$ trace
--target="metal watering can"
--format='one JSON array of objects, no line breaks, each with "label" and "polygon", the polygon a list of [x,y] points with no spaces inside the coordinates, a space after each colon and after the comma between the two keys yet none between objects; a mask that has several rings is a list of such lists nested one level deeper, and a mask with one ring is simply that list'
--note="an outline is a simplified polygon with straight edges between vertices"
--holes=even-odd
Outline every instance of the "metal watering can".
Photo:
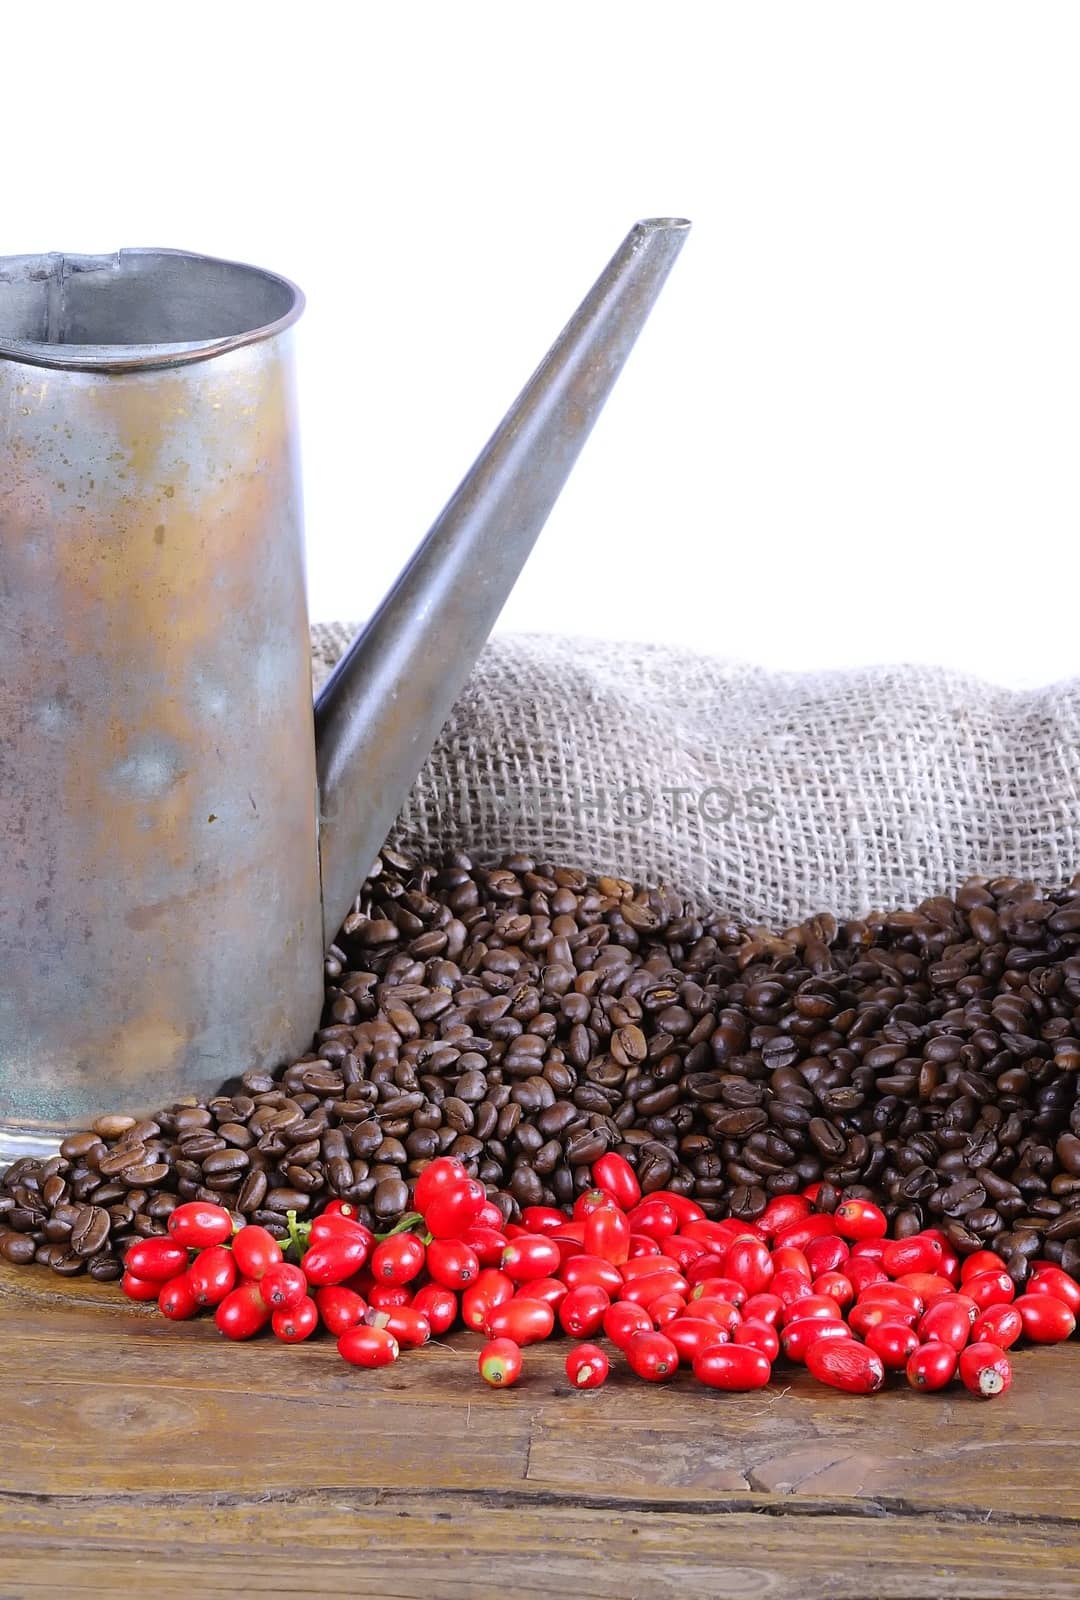
[{"label": "metal watering can", "polygon": [[181,252],[137,249],[106,256],[41,255],[0,258],[0,1169],[21,1154],[48,1153],[66,1130],[118,1105],[146,1109],[217,1086],[253,1066],[277,1066],[307,1049],[321,1016],[324,956],[469,672],[673,264],[689,224],[660,218],[633,227],[319,697],[313,718],[290,331],[304,307],[298,288],[266,270]]}]

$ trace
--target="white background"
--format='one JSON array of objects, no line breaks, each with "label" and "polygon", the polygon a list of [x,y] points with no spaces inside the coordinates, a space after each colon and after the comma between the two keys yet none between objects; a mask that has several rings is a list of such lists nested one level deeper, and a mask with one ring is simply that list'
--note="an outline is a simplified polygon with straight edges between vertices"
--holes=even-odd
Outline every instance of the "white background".
[{"label": "white background", "polygon": [[499,626],[667,640],[795,669],[919,658],[967,668],[1006,684],[1035,684],[1080,672],[1077,445],[1080,434],[1080,13],[1075,5],[908,0],[908,4],[583,0],[369,4],[53,0],[0,13],[3,129],[0,253],[159,243],[249,259],[295,277],[310,297],[300,345],[312,616],[360,617],[372,607],[634,217],[686,214],[695,230]]}]

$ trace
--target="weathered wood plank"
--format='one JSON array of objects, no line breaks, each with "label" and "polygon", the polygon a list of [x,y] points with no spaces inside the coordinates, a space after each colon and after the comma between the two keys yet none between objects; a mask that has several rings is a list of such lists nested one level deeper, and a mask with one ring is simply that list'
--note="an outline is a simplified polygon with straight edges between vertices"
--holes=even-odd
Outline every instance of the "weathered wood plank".
[{"label": "weathered wood plank", "polygon": [[[615,1502],[735,1500],[753,1493],[809,1496],[817,1501],[865,1498],[906,1507],[973,1508],[1036,1515],[1061,1502],[1063,1435],[1048,1424],[1037,1430],[973,1419],[941,1426],[937,1442],[927,1439],[924,1425],[912,1437],[897,1416],[899,1395],[875,1400],[876,1430],[869,1416],[839,1418],[832,1407],[815,1419],[816,1397],[805,1397],[801,1410],[747,1411],[738,1400],[712,1410],[712,1428],[658,1429],[624,1415],[612,1423],[584,1410],[581,1397],[568,1395],[539,1403],[525,1392],[438,1406],[371,1376],[367,1393],[358,1392],[352,1372],[321,1370],[322,1390],[303,1384],[295,1395],[260,1392],[258,1373],[246,1395],[232,1383],[225,1388],[67,1378],[55,1383],[20,1377],[0,1406],[5,1444],[0,1486],[37,1492],[79,1493],[91,1486],[102,1489],[241,1488],[429,1486],[434,1489],[498,1489],[510,1485],[572,1494],[586,1488]],[[612,1384],[609,1405],[630,1409],[635,1401]]]},{"label": "weathered wood plank", "polygon": [[687,1380],[651,1387],[620,1373],[599,1392],[571,1395],[562,1371],[563,1344],[527,1352],[524,1381],[506,1393],[488,1391],[475,1378],[476,1337],[459,1334],[378,1374],[346,1369],[327,1340],[292,1350],[268,1341],[226,1346],[208,1321],[173,1325],[122,1300],[115,1288],[0,1266],[0,1596],[124,1595],[152,1580],[159,1597],[370,1594],[397,1600],[574,1594],[576,1599],[760,1596],[762,1600],[887,1600],[923,1596],[1073,1600],[1080,1591],[1080,1472],[1073,1443],[1080,1354],[1075,1346],[1022,1353],[1011,1395],[988,1406],[959,1391],[927,1398],[900,1386],[870,1400],[836,1395],[796,1371],[787,1387],[741,1397],[705,1392]]},{"label": "weathered wood plank", "polygon": [[46,1269],[34,1266],[17,1268],[0,1259],[0,1311],[5,1313],[32,1303],[69,1307],[78,1304],[115,1310],[119,1308],[132,1315],[148,1317],[156,1314],[153,1307],[129,1300],[120,1291],[117,1283],[100,1283],[86,1276],[65,1278]]},{"label": "weathered wood plank", "polygon": [[368,1505],[326,1494],[304,1500],[217,1504],[179,1497],[164,1505],[140,1499],[136,1518],[124,1504],[99,1500],[4,1507],[3,1593],[17,1596],[131,1594],[151,1581],[158,1600],[255,1592],[266,1597],[369,1595],[391,1600],[497,1600],[571,1594],[577,1599],[697,1600],[721,1595],[739,1600],[910,1600],[911,1595],[999,1600],[1075,1600],[1080,1577],[1074,1529],[1023,1525],[962,1527],[932,1518],[779,1517],[747,1514],[617,1513],[572,1507],[508,1508],[444,1497]]},{"label": "weathered wood plank", "polygon": [[162,1386],[151,1381],[105,1382],[80,1380],[22,1381],[0,1403],[0,1432],[5,1440],[0,1486],[42,1493],[141,1490],[242,1488],[253,1491],[301,1485],[367,1487],[388,1485],[484,1488],[523,1480],[529,1453],[528,1413],[505,1412],[488,1427],[459,1428],[455,1414],[443,1417],[431,1403],[417,1405],[372,1381],[361,1397],[350,1383],[353,1374],[339,1361],[340,1372],[324,1372],[325,1387],[288,1395],[262,1392],[255,1373],[249,1390]]},{"label": "weathered wood plank", "polygon": [[[1063,1409],[1078,1370],[1076,1347],[1022,1353],[1010,1396],[988,1405],[958,1390],[930,1398],[899,1384],[873,1399],[839,1396],[795,1370],[786,1387],[740,1397],[703,1390],[685,1375],[669,1386],[647,1386],[620,1372],[600,1392],[569,1394],[559,1345],[527,1353],[525,1379],[514,1390],[495,1394],[477,1383],[474,1366],[478,1337],[457,1333],[443,1346],[409,1354],[392,1370],[369,1374],[344,1367],[328,1340],[293,1350],[265,1340],[226,1346],[207,1321],[177,1325],[62,1301],[45,1309],[30,1301],[4,1303],[9,1342],[0,1408],[9,1449],[0,1465],[0,1486],[79,1493],[87,1484],[87,1462],[101,1457],[99,1487],[122,1491],[125,1486],[260,1489],[296,1486],[405,1487],[420,1481],[441,1489],[493,1489],[509,1485],[574,1493],[584,1485],[615,1501],[676,1501],[774,1494],[823,1500],[870,1499],[886,1504],[1037,1513],[1060,1500]],[[255,1438],[288,1439],[291,1453],[253,1451]],[[214,1448],[192,1453],[190,1443],[216,1434]]]},{"label": "weathered wood plank", "polygon": [[[682,1380],[634,1399],[632,1415],[615,1391],[597,1391],[597,1407],[544,1406],[533,1428],[527,1478],[537,1486],[569,1490],[580,1480],[576,1462],[587,1452],[589,1483],[597,1493],[623,1493],[631,1481],[652,1501],[755,1492],[826,1500],[871,1499],[888,1506],[970,1508],[1037,1515],[1054,1506],[1080,1517],[1080,1474],[1069,1438],[1078,1416],[1072,1395],[1080,1375],[1080,1350],[1063,1347],[1019,1355],[1013,1389],[1003,1401],[987,1404],[959,1389],[937,1396],[919,1395],[900,1382],[871,1400],[824,1391],[800,1369],[784,1389],[737,1397],[709,1391]],[[1062,1502],[1063,1467],[1074,1492]]]}]

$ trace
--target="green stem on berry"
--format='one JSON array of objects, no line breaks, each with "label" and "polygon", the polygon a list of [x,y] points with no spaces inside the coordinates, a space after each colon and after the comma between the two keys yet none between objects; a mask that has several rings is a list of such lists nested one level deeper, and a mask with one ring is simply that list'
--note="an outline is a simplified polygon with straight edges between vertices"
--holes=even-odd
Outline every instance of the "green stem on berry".
[{"label": "green stem on berry", "polygon": [[286,1250],[294,1248],[298,1260],[306,1251],[310,1236],[310,1224],[298,1222],[296,1210],[289,1210],[286,1215],[289,1237],[289,1241]]},{"label": "green stem on berry", "polygon": [[[421,1223],[423,1219],[418,1212],[411,1212],[405,1214],[395,1226],[386,1232],[374,1235],[379,1242],[398,1234],[407,1231],[416,1231],[416,1224]],[[430,1234],[424,1240],[425,1244],[430,1242]]]}]

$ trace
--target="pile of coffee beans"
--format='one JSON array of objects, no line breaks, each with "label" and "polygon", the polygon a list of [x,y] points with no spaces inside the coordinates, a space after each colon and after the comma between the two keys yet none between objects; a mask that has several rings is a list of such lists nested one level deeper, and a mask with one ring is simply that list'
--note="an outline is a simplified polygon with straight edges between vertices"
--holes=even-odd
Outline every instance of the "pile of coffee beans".
[{"label": "pile of coffee beans", "polygon": [[698,915],[675,893],[513,855],[491,869],[458,854],[439,868],[386,850],[327,957],[325,1022],[310,1052],[278,1074],[252,1070],[213,1098],[179,1102],[149,1116],[107,1116],[65,1140],[57,1157],[16,1161],[0,1185],[0,1256],[111,1280],[132,1240],[164,1234],[169,1213],[184,1200],[212,1200],[283,1239],[289,1210],[310,1218],[333,1196],[354,1203],[361,1221],[383,1232],[408,1210],[414,1180],[436,1155],[458,1157],[509,1221],[529,1205],[572,1206],[598,1157],[615,1150],[632,1165],[645,1195],[660,1188],[695,1198],[710,1218],[755,1219],[772,1199],[820,1183],[819,1210],[858,1198],[881,1204],[896,1238],[939,1226],[960,1256],[992,1244],[1020,1285],[1034,1256],[1080,1271],[1080,880],[1053,894],[1016,878],[970,878],[955,896],[840,923],[828,913],[779,932]]}]

